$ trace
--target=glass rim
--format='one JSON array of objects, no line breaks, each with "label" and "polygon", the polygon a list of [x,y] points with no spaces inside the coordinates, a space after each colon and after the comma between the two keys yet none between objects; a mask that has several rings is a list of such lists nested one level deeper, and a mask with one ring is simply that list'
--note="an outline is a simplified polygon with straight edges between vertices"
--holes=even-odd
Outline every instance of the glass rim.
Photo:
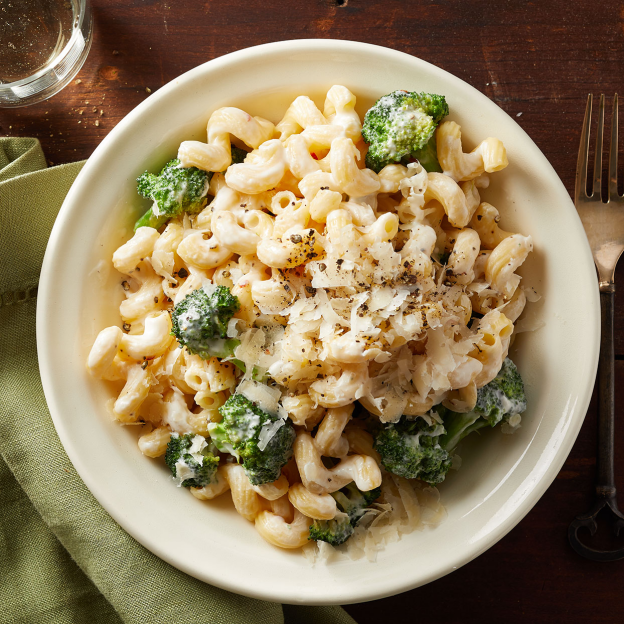
[{"label": "glass rim", "polygon": [[10,90],[13,88],[27,85],[38,80],[66,58],[71,51],[77,39],[81,34],[83,24],[87,13],[86,6],[88,0],[76,0],[79,12],[78,19],[72,26],[72,32],[71,37],[57,57],[50,63],[48,63],[33,74],[22,79],[11,82],[0,83],[0,91]]}]

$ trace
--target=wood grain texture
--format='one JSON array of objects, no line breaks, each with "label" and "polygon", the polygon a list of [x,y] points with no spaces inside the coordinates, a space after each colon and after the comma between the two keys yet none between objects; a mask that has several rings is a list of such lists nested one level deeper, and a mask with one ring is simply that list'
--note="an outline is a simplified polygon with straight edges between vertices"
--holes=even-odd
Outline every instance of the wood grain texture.
[{"label": "wood grain texture", "polygon": [[[94,0],[95,34],[92,51],[77,80],[51,100],[29,108],[0,111],[0,135],[40,137],[49,162],[58,164],[88,157],[104,137],[130,110],[167,82],[196,65],[241,48],[283,39],[318,38],[350,39],[382,45],[415,55],[448,71],[479,89],[516,119],[546,155],[570,192],[573,188],[576,157],[587,92],[624,93],[624,4],[613,0],[596,3],[573,0],[498,1],[474,0],[403,1],[397,0],[293,0],[256,2],[239,0]],[[579,558],[567,544],[566,531],[571,518],[590,507],[596,448],[596,404],[595,396],[578,440],[556,481],[518,527],[477,560],[435,583],[393,598],[346,608],[362,624],[393,619],[443,623],[500,622],[621,622],[624,609],[624,562],[597,564]],[[616,480],[623,487],[624,455],[624,362],[617,361],[616,438],[621,450],[617,453]],[[621,290],[616,299],[616,355],[624,360],[624,296]],[[615,280],[624,287],[624,264]]]}]

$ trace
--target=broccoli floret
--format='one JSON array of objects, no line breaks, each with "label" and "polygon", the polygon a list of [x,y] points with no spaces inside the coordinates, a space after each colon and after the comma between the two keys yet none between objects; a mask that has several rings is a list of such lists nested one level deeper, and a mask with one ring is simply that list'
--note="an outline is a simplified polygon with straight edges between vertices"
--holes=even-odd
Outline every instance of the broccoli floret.
[{"label": "broccoli floret", "polygon": [[237,297],[231,294],[230,290],[224,286],[218,286],[209,294],[203,289],[194,290],[175,306],[172,315],[172,333],[177,339],[181,346],[185,346],[190,353],[199,355],[203,359],[214,357],[222,358],[231,356],[240,342],[232,339],[227,339],[227,326],[230,319],[240,308],[240,303]]},{"label": "broccoli floret", "polygon": [[361,492],[353,482],[340,490],[332,494],[337,503],[339,509],[343,512],[347,514],[352,524],[355,525],[365,512],[366,508],[376,500],[381,494],[381,488],[379,487],[367,492]]},{"label": "broccoli floret", "polygon": [[331,495],[336,501],[339,512],[332,520],[314,520],[310,528],[310,535],[309,539],[317,541],[324,541],[334,545],[339,545],[343,543],[353,534],[355,526],[366,510],[381,494],[381,488],[379,487],[367,492],[361,492],[353,482]]},{"label": "broccoli floret", "polygon": [[443,172],[437,157],[436,135],[434,133],[424,147],[412,153],[409,159],[414,159],[418,160],[424,169],[428,172]]},{"label": "broccoli floret", "polygon": [[523,381],[516,366],[511,359],[506,358],[498,374],[490,383],[478,390],[477,400],[474,411],[485,418],[492,427],[502,420],[507,420],[514,415],[524,413],[527,404]]},{"label": "broccoli floret", "polygon": [[323,541],[335,546],[342,544],[354,534],[354,528],[347,513],[338,513],[333,519],[327,520],[314,520],[309,529],[309,539],[316,541]]},{"label": "broccoli floret", "polygon": [[402,160],[410,155],[417,158],[417,153],[425,147],[433,135],[439,121],[448,114],[449,110],[444,96],[439,95],[402,91],[396,91],[379,99],[373,107],[366,113],[361,135],[370,146],[366,158],[366,166],[378,172],[385,166]]},{"label": "broccoli floret", "polygon": [[383,465],[390,472],[408,478],[417,478],[432,484],[442,482],[451,465],[452,455],[459,442],[472,432],[487,427],[493,427],[503,421],[515,424],[511,419],[526,410],[526,398],[521,377],[514,363],[508,357],[496,378],[478,390],[475,409],[467,413],[458,413],[437,405],[430,413],[436,411],[442,419],[444,425],[436,424],[429,426],[423,417],[409,420],[404,415],[398,423],[387,425],[376,434],[375,447],[381,455]]},{"label": "broccoli floret", "polygon": [[461,440],[474,431],[487,427],[494,427],[502,421],[508,422],[513,416],[518,415],[525,411],[527,403],[522,379],[515,365],[510,359],[506,358],[497,376],[491,382],[477,390],[477,399],[475,407],[470,413],[456,413],[448,409],[444,411],[443,420],[446,432],[440,439],[440,445],[449,452],[453,451]]},{"label": "broccoli floret", "polygon": [[466,413],[460,413],[445,409],[443,417],[445,432],[439,439],[440,446],[450,454],[452,453],[462,439],[472,432],[489,425],[489,423],[478,414],[473,411]]},{"label": "broccoli floret", "polygon": [[232,156],[231,164],[239,164],[243,162],[248,154],[245,150],[232,145],[231,150],[231,158]]},{"label": "broccoli floret", "polygon": [[210,436],[219,450],[233,454],[242,465],[251,483],[257,485],[273,482],[279,478],[282,468],[292,456],[292,447],[296,434],[293,426],[287,421],[263,411],[253,402],[241,394],[233,394],[218,411],[224,417],[220,423],[210,423],[209,428]]},{"label": "broccoli floret", "polygon": [[[428,425],[426,419],[419,417],[412,419],[402,416],[399,422],[389,424],[382,428],[377,435],[375,442],[375,448],[380,453],[383,465],[386,469],[394,474],[407,478],[417,478],[432,484],[442,482],[452,463],[451,455],[439,444],[440,436],[446,432],[444,426],[434,421],[432,425]],[[432,411],[440,412],[443,408],[439,407]]]},{"label": "broccoli floret", "polygon": [[147,212],[143,214],[135,224],[134,228],[135,232],[139,227],[151,227],[155,229],[159,229],[168,221],[170,217],[166,215],[155,216],[152,211],[151,207]]},{"label": "broccoli floret", "polygon": [[190,433],[181,436],[177,433],[173,433],[167,446],[165,460],[179,486],[190,487],[202,487],[212,482],[215,476],[219,459],[211,453],[204,437]]},{"label": "broccoli floret", "polygon": [[205,205],[210,181],[212,174],[194,167],[183,168],[177,158],[167,163],[159,175],[146,172],[137,178],[137,190],[140,195],[154,201],[152,207],[135,223],[135,230],[140,226],[160,227],[169,219],[180,215],[184,212],[194,214],[200,211]]}]

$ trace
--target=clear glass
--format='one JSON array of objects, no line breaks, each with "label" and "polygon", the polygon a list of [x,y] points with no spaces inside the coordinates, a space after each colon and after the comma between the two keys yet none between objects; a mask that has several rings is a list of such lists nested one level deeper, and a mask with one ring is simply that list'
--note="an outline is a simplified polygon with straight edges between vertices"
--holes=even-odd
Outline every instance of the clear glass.
[{"label": "clear glass", "polygon": [[83,65],[91,46],[93,25],[89,0],[0,0],[0,107],[18,107],[33,104],[49,98],[65,87],[74,77]]}]

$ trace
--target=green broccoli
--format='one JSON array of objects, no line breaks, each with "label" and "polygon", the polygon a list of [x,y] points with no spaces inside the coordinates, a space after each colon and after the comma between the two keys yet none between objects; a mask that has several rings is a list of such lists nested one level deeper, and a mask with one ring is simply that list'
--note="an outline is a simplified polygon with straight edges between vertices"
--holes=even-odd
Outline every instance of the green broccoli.
[{"label": "green broccoli", "polygon": [[143,214],[136,222],[134,228],[135,232],[139,227],[150,227],[155,229],[159,229],[171,218],[166,215],[155,216],[151,208]]},{"label": "green broccoli", "polygon": [[360,491],[353,482],[338,491],[332,493],[340,513],[330,520],[314,520],[310,528],[310,535],[309,539],[317,541],[324,541],[334,545],[339,545],[343,543],[353,534],[355,526],[366,510],[381,494],[381,488],[379,487],[367,492]]},{"label": "green broccoli", "polygon": [[429,142],[440,120],[450,112],[444,96],[404,91],[396,91],[379,99],[376,103],[365,115],[362,131],[363,138],[370,145],[366,158],[366,167],[378,172],[386,165],[398,162],[411,156],[418,159],[418,153],[424,161],[423,166],[431,161],[431,147],[426,151],[420,152]]},{"label": "green broccoli", "polygon": [[497,376],[489,383],[478,391],[477,401],[474,411],[481,415],[493,427],[503,419],[508,420],[512,416],[523,413],[526,409],[527,404],[523,381],[516,366],[511,359],[506,358]]},{"label": "green broccoli", "polygon": [[216,474],[219,458],[214,456],[210,451],[204,437],[190,433],[181,436],[177,433],[173,433],[167,446],[165,460],[179,486],[190,487],[202,487],[212,482]]},{"label": "green broccoli", "polygon": [[333,546],[337,546],[343,543],[353,535],[354,529],[349,517],[346,513],[339,512],[333,519],[327,520],[314,520],[309,529],[309,538],[310,540],[327,542]]},{"label": "green broccoli", "polygon": [[335,499],[340,510],[348,515],[352,525],[355,525],[365,512],[366,508],[381,496],[381,487],[365,492],[360,491],[353,482],[331,495],[335,498]]},{"label": "green broccoli", "polygon": [[[426,419],[419,417],[411,419],[406,416],[402,416],[399,422],[388,424],[380,430],[375,439],[375,448],[380,453],[384,467],[391,473],[407,478],[417,478],[430,483],[438,483],[444,480],[446,474],[450,468],[452,461],[450,454],[439,444],[440,436],[446,432],[444,426],[434,421],[432,425],[427,424]],[[445,410],[440,405],[429,414]]]},{"label": "green broccoli", "polygon": [[137,190],[140,195],[154,201],[153,206],[135,223],[135,231],[138,227],[145,226],[158,228],[171,218],[178,216],[185,212],[192,214],[198,213],[206,204],[209,185],[212,174],[194,167],[183,168],[178,159],[173,159],[166,164],[159,175],[146,172],[137,178]]},{"label": "green broccoli", "polygon": [[507,357],[499,373],[490,383],[478,390],[475,408],[469,413],[457,413],[439,405],[429,412],[430,417],[435,411],[442,420],[443,424],[435,422],[430,427],[424,418],[409,419],[404,415],[398,423],[387,425],[376,434],[375,447],[381,455],[383,465],[390,472],[408,478],[417,478],[432,484],[442,482],[451,466],[453,453],[460,441],[473,432],[486,427],[494,427],[502,421],[513,424],[513,417],[518,415],[526,409],[526,399],[523,382],[514,363]]},{"label": "green broccoli", "polygon": [[481,428],[489,426],[488,422],[475,412],[461,413],[442,408],[443,417],[445,432],[440,436],[439,441],[440,446],[451,455],[461,440],[471,433]]},{"label": "green broccoli", "polygon": [[437,158],[436,134],[434,133],[424,147],[412,153],[410,159],[418,160],[424,169],[428,172],[437,172],[441,173],[442,169]]},{"label": "green broccoli", "polygon": [[231,160],[231,164],[239,164],[243,162],[248,154],[245,150],[232,145],[231,150],[231,154],[232,158]]},{"label": "green broccoli", "polygon": [[199,355],[203,359],[214,357],[222,358],[231,356],[240,341],[227,338],[227,326],[230,319],[240,308],[240,303],[237,297],[231,294],[230,290],[224,286],[218,286],[209,294],[202,288],[191,292],[181,301],[176,305],[172,313],[172,333],[177,339],[181,346],[185,346],[190,353]]},{"label": "green broccoli", "polygon": [[228,452],[235,456],[242,465],[251,483],[257,485],[273,482],[279,478],[282,468],[292,456],[292,447],[296,434],[293,426],[287,421],[263,411],[253,402],[241,394],[233,394],[218,411],[224,417],[220,423],[210,423],[209,428],[210,436],[218,449],[223,452]]},{"label": "green broccoli", "polygon": [[502,421],[508,422],[515,416],[525,412],[527,404],[523,381],[516,366],[510,359],[506,358],[497,376],[490,382],[477,391],[477,400],[474,409],[467,413],[457,413],[450,410],[444,410],[443,420],[446,433],[440,437],[440,446],[450,452],[453,451],[461,439],[465,438],[468,434],[485,427],[494,427]]}]

